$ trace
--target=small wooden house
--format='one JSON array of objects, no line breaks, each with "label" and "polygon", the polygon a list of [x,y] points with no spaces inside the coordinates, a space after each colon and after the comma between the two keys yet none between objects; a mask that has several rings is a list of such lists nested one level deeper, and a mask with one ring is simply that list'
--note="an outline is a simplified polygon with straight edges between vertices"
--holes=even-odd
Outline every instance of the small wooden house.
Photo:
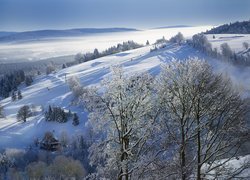
[{"label": "small wooden house", "polygon": [[61,145],[59,141],[54,137],[53,133],[49,132],[46,132],[43,139],[40,143],[40,148],[48,151],[56,151],[60,150]]}]

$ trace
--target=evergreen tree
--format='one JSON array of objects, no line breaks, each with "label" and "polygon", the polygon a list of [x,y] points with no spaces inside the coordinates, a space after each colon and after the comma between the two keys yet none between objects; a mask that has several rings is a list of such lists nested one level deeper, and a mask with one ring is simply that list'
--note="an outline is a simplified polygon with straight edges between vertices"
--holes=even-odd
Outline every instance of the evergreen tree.
[{"label": "evergreen tree", "polygon": [[147,39],[146,45],[150,45],[149,41]]},{"label": "evergreen tree", "polygon": [[51,120],[52,116],[52,109],[50,105],[49,106],[48,110],[49,111],[45,112],[45,117],[46,121],[51,121],[52,119]]},{"label": "evergreen tree", "polygon": [[3,108],[0,103],[0,118],[3,118],[4,117],[3,112]]},{"label": "evergreen tree", "polygon": [[79,125],[79,118],[77,114],[75,112],[73,115],[73,123],[71,123],[75,126]]},{"label": "evergreen tree", "polygon": [[65,69],[66,67],[66,65],[64,63],[62,66],[62,69]]},{"label": "evergreen tree", "polygon": [[18,94],[17,97],[19,100],[23,98],[23,97],[20,90],[18,90]]},{"label": "evergreen tree", "polygon": [[15,101],[17,98],[15,91],[12,91],[12,97],[11,95],[12,101]]},{"label": "evergreen tree", "polygon": [[26,76],[25,78],[25,82],[26,86],[30,86],[32,84],[33,80],[32,76]]}]

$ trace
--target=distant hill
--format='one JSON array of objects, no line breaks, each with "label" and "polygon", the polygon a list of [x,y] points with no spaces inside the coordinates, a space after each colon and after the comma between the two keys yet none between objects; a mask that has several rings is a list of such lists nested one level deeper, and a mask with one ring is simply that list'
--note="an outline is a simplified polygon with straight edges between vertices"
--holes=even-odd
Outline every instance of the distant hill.
[{"label": "distant hill", "polygon": [[213,28],[205,33],[208,34],[250,34],[250,19],[249,21],[245,21],[239,22],[238,21],[234,23],[226,24],[219,26],[215,28]]},{"label": "distant hill", "polygon": [[10,32],[0,31],[0,37],[8,36],[16,33],[17,32]]},{"label": "distant hill", "polygon": [[191,27],[193,26],[183,25],[176,25],[172,26],[166,26],[154,28],[155,29],[162,29],[175,28],[182,28]]},{"label": "distant hill", "polygon": [[127,28],[80,28],[78,29],[58,30],[43,30],[31,31],[12,33],[14,32],[0,32],[0,42],[12,41],[33,40],[41,39],[45,38],[64,37],[80,36],[88,34],[99,33],[119,32],[135,31],[139,31],[137,29]]}]

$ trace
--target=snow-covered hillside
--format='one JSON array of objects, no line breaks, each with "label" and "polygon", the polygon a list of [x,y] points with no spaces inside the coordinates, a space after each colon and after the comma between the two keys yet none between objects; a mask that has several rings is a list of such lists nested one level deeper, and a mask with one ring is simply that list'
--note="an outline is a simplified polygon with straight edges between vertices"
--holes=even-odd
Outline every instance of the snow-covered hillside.
[{"label": "snow-covered hillside", "polygon": [[[232,50],[236,52],[241,52],[245,50],[245,49],[242,44],[244,42],[246,42],[250,44],[250,35],[248,34],[213,34],[208,34],[206,35],[210,43],[211,41],[213,48],[218,48],[216,49],[220,50],[220,45],[224,43],[228,43]],[[215,38],[212,37],[214,36]]]},{"label": "snow-covered hillside", "polygon": [[[68,68],[62,70],[57,73],[46,76],[42,76],[37,78],[32,86],[22,89],[23,99],[12,103],[11,98],[4,99],[1,103],[4,106],[6,118],[1,120],[0,127],[0,134],[3,140],[0,143],[0,147],[25,147],[34,141],[32,140],[41,136],[45,131],[54,130],[56,134],[60,134],[61,131],[74,131],[71,133],[82,133],[84,130],[84,122],[86,122],[86,116],[83,112],[83,109],[77,108],[70,105],[71,97],[72,99],[71,93],[67,84],[65,81],[65,74],[67,79],[73,76],[79,77],[83,85],[89,85],[98,84],[103,78],[109,74],[109,67],[116,65],[122,65],[127,73],[131,73],[135,72],[148,70],[154,73],[159,71],[161,63],[170,60],[175,57],[179,59],[183,59],[190,55],[196,56],[196,52],[187,47],[181,48],[170,44],[166,49],[159,52],[149,53],[151,47],[146,47],[105,57],[84,63]],[[70,121],[66,124],[48,123],[44,121],[42,109],[46,109],[50,105],[58,106],[75,111],[82,112],[81,119],[82,120],[80,126],[73,127]],[[29,119],[28,122],[24,123],[17,122],[16,118],[16,114],[19,108],[26,104],[33,105],[38,108],[38,115]],[[16,139],[20,139],[17,142]]]},{"label": "snow-covered hillside", "polygon": [[[84,126],[87,121],[87,117],[82,108],[71,105],[72,95],[66,82],[70,77],[75,76],[80,78],[82,85],[87,86],[94,85],[98,85],[105,76],[109,76],[111,66],[119,65],[123,67],[126,73],[130,74],[139,72],[148,71],[154,75],[159,73],[161,64],[166,63],[174,59],[184,60],[191,57],[197,57],[201,59],[207,59],[215,68],[216,72],[224,72],[232,78],[237,86],[241,88],[242,92],[250,92],[250,77],[249,75],[250,69],[238,69],[230,65],[226,65],[220,62],[207,57],[196,50],[187,45],[181,46],[174,44],[167,44],[166,48],[154,52],[150,52],[151,46],[144,47],[139,49],[128,51],[105,57],[84,63],[64,69],[54,74],[37,77],[32,86],[21,88],[23,99],[13,102],[8,98],[0,101],[4,108],[6,117],[0,121],[0,137],[1,135],[0,148],[9,147],[7,148],[16,147],[23,148],[33,143],[34,139],[39,138],[48,130],[52,131],[59,136],[64,130],[70,134],[84,133]],[[55,122],[45,122],[43,110],[47,108],[49,105],[58,106],[68,110],[79,113],[81,121],[79,126],[73,126],[71,121],[64,124],[60,124]],[[24,105],[32,105],[36,112],[36,115],[28,119],[26,123],[17,122],[16,115],[19,108]]]}]

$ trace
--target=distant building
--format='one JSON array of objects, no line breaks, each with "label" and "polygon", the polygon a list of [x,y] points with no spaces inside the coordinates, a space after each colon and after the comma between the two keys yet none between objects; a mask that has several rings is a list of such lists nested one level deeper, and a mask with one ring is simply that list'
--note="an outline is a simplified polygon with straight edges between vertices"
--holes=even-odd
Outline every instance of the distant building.
[{"label": "distant building", "polygon": [[40,148],[48,151],[56,151],[60,150],[61,146],[60,142],[54,137],[53,133],[49,132],[46,132],[43,139],[40,143]]}]

